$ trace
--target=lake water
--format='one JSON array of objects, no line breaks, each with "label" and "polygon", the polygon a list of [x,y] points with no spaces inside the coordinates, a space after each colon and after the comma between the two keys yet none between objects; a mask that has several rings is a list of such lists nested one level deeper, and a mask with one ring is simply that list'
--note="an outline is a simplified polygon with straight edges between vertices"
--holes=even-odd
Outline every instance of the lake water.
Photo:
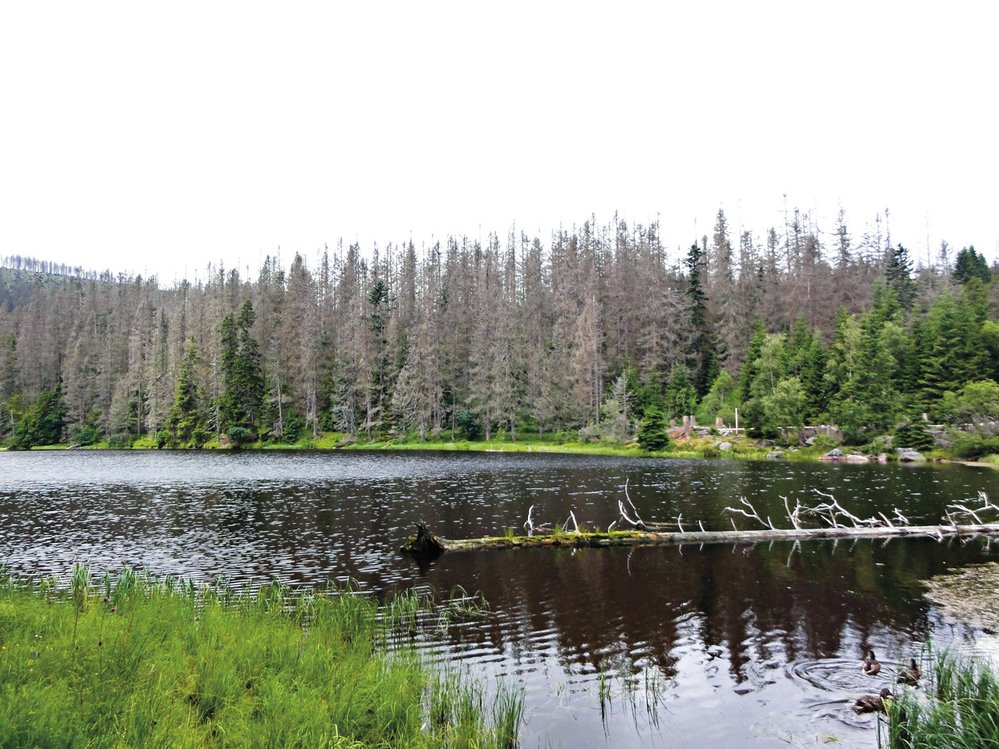
[{"label": "lake water", "polygon": [[[454,553],[422,566],[396,551],[417,520],[423,520],[439,535],[454,538],[501,534],[508,527],[520,531],[532,504],[535,521],[564,523],[572,511],[580,524],[606,526],[616,519],[626,480],[632,500],[646,522],[681,519],[686,527],[731,528],[731,516],[723,510],[745,497],[780,526],[785,502],[814,504],[825,491],[858,516],[901,511],[913,524],[936,523],[948,501],[977,501],[978,492],[999,496],[999,472],[960,466],[849,465],[631,459],[573,456],[448,453],[311,453],[32,452],[0,454],[0,562],[25,575],[67,574],[74,561],[88,561],[98,573],[128,564],[156,574],[257,583],[273,578],[297,584],[355,581],[361,589],[379,597],[416,586],[443,595],[458,587],[485,597],[489,612],[423,639],[430,656],[455,663],[489,685],[499,679],[520,684],[526,691],[525,747],[626,747],[813,746],[835,738],[839,746],[876,747],[873,716],[854,716],[847,706],[858,696],[894,682],[891,663],[917,656],[926,643],[983,647],[974,630],[948,620],[923,596],[922,580],[966,565],[996,559],[999,548],[983,541],[939,543],[929,539],[579,550],[555,549]],[[880,679],[865,677],[858,666],[863,642],[873,646],[886,666]],[[736,517],[739,527],[753,527],[752,521]]]}]

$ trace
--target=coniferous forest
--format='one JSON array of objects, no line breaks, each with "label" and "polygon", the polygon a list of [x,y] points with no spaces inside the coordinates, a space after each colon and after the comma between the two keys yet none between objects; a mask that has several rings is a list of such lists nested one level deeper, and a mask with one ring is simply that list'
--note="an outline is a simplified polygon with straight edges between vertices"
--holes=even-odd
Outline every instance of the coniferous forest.
[{"label": "coniferous forest", "polygon": [[925,423],[949,424],[972,435],[966,453],[999,452],[988,440],[999,415],[999,297],[989,263],[971,246],[954,252],[946,243],[918,262],[878,218],[855,235],[841,210],[836,225],[822,230],[802,211],[793,211],[783,227],[734,236],[723,210],[716,213],[713,230],[681,252],[662,246],[658,225],[598,224],[594,219],[544,239],[521,234],[491,235],[485,243],[461,237],[430,245],[342,246],[324,251],[315,268],[296,255],[288,265],[269,257],[253,278],[221,266],[209,266],[207,279],[163,288],[155,278],[97,273],[29,258],[6,257],[0,266],[0,439],[15,449],[55,443],[191,447],[293,442],[336,431],[346,440],[508,439],[568,435],[574,440],[637,444],[651,451],[668,447],[668,423],[692,414],[700,425],[736,421],[756,437],[786,438],[802,425],[836,424],[848,444],[865,444],[890,434],[896,445],[929,446]]}]

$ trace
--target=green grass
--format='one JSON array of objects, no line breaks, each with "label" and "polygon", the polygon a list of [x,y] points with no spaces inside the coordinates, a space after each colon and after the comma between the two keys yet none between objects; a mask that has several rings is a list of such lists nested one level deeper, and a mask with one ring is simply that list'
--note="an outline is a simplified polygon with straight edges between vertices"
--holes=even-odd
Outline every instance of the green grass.
[{"label": "green grass", "polygon": [[367,598],[355,594],[303,591],[294,594],[277,584],[252,592],[141,578],[128,570],[95,583],[86,567],[77,565],[67,590],[48,579],[33,586],[0,576],[0,746],[173,747],[515,747],[523,713],[522,693],[502,685],[488,704],[483,689],[450,672],[439,672],[422,660],[405,637],[424,618],[425,600],[413,593],[381,608]]},{"label": "green grass", "polygon": [[626,445],[618,445],[602,443],[585,443],[552,439],[520,439],[513,441],[507,439],[481,440],[474,441],[464,440],[429,440],[423,441],[415,439],[406,441],[378,441],[366,442],[360,440],[342,449],[349,450],[436,450],[459,451],[524,452],[634,456],[647,454],[632,444]]},{"label": "green grass", "polygon": [[933,667],[918,690],[900,687],[896,689],[896,697],[888,705],[888,746],[892,749],[921,749],[928,746],[937,749],[974,749],[999,746],[999,677],[989,663],[977,659],[959,658],[946,651],[937,655]]},{"label": "green grass", "polygon": [[[542,436],[532,432],[522,432],[516,441],[504,433],[490,440],[452,440],[444,436],[422,440],[415,435],[401,435],[367,441],[362,434],[354,438],[340,432],[324,432],[313,438],[310,433],[293,442],[258,441],[241,446],[246,450],[279,451],[316,450],[389,451],[424,450],[487,452],[575,454],[626,457],[661,457],[698,459],[711,458],[728,458],[744,460],[766,460],[774,448],[761,445],[757,440],[741,435],[720,436],[715,434],[677,439],[664,451],[643,451],[637,443],[585,442],[579,440],[577,431],[549,433]],[[780,447],[784,460],[808,462],[817,460],[831,448],[832,443],[823,442],[815,446]],[[80,449],[157,449],[153,437],[144,437],[127,446],[111,446],[105,440]],[[205,450],[230,450],[232,446],[213,438],[201,446]],[[922,453],[929,459],[954,459],[956,455],[942,449]],[[981,459],[999,466],[999,454]],[[721,442],[730,442],[731,448],[723,452],[716,445]],[[65,449],[66,444],[32,449]],[[845,451],[863,452],[863,447],[849,448]],[[895,459],[895,452],[888,452],[889,461]]]}]

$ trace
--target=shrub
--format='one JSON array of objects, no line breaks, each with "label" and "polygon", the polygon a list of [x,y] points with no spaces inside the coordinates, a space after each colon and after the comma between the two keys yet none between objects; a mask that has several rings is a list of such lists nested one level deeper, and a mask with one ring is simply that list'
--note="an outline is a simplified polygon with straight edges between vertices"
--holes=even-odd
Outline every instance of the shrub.
[{"label": "shrub", "polygon": [[233,446],[237,448],[252,442],[257,438],[254,432],[243,427],[232,427],[226,433]]},{"label": "shrub", "polygon": [[830,435],[824,434],[816,434],[812,440],[811,448],[817,451],[824,453],[835,448],[841,443]]},{"label": "shrub", "polygon": [[860,447],[860,452],[864,454],[875,456],[881,454],[891,453],[895,445],[895,438],[891,435],[878,435],[867,444]]},{"label": "shrub", "polygon": [[961,459],[968,460],[976,460],[981,457],[988,454],[999,454],[999,437],[994,437],[988,438],[970,434],[959,437],[955,442],[953,448],[955,456]]},{"label": "shrub", "polygon": [[101,435],[97,428],[92,425],[87,424],[74,429],[70,434],[69,439],[72,444],[83,446],[88,446],[94,444],[101,440]]}]

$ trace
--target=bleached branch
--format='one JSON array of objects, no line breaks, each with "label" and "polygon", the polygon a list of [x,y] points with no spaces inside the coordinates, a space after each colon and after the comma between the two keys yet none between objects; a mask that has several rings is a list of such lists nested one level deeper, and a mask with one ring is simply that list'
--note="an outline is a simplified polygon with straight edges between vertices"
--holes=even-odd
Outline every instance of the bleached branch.
[{"label": "bleached branch", "polygon": [[573,532],[578,535],[580,532],[576,518],[573,511],[570,511],[570,514],[565,524],[565,528],[568,529],[569,525],[569,520],[571,520],[573,525]]},{"label": "bleached branch", "polygon": [[981,525],[983,523],[977,512],[959,503],[952,503],[947,506],[947,510],[953,510],[957,513],[962,513],[974,519],[976,523]]},{"label": "bleached branch", "polygon": [[875,526],[882,525],[882,521],[875,518],[862,519],[851,513],[840,505],[832,495],[813,488],[814,492],[819,495],[828,498],[829,502],[817,505],[809,509],[809,512],[817,514],[828,512],[830,524],[834,527],[840,527],[837,517],[841,515],[852,523],[854,527],[867,526]]},{"label": "bleached branch", "polygon": [[768,519],[764,520],[759,514],[755,508],[745,497],[741,497],[739,502],[749,508],[750,512],[740,508],[725,507],[724,510],[726,512],[741,514],[748,518],[756,520],[763,525],[768,527],[772,530],[777,530]]},{"label": "bleached branch", "polygon": [[793,511],[789,508],[789,502],[786,496],[781,495],[781,499],[783,500],[787,515],[792,525],[796,529],[800,529],[801,527],[799,515],[802,509],[800,501],[796,500],[796,505]]},{"label": "bleached branch", "polygon": [[623,503],[624,502],[618,501],[620,516],[623,519],[631,525],[635,527],[645,528],[645,523],[639,518],[633,519],[629,517]]},{"label": "bleached branch", "polygon": [[973,518],[977,524],[982,525],[986,523],[979,514],[986,511],[999,512],[999,506],[990,502],[985,492],[979,491],[978,496],[982,503],[982,506],[974,510],[960,503],[952,503],[947,506],[947,510],[954,510],[956,514],[963,514],[964,516]]},{"label": "bleached branch", "polygon": [[536,525],[533,521],[533,510],[535,505],[532,504],[529,509],[528,517],[523,526],[527,531],[527,536],[532,536],[535,530],[543,530],[551,526],[549,523],[540,523]]},{"label": "bleached branch", "polygon": [[624,511],[622,503],[619,500],[619,505],[623,517],[634,526],[642,528],[643,530],[647,527],[644,521],[641,517],[636,507],[630,498],[630,494],[628,488],[630,477],[626,479],[624,487],[624,495],[628,505],[631,509],[636,519],[635,521],[631,521],[630,519]]}]

